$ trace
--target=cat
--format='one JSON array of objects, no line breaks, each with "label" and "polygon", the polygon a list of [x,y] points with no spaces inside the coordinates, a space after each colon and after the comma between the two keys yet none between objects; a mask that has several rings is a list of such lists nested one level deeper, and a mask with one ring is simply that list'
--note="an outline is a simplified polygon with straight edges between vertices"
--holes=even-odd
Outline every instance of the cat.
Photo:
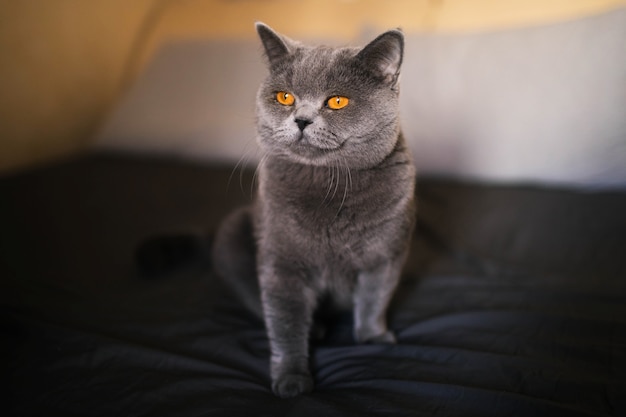
[{"label": "cat", "polygon": [[[400,30],[387,31],[362,48],[344,47],[306,46],[278,33],[263,23],[256,23],[256,29],[264,49],[269,74],[257,92],[257,142],[264,155],[258,167],[258,190],[253,204],[237,210],[225,219],[215,236],[212,252],[214,270],[238,292],[245,304],[263,318],[269,339],[271,387],[276,396],[287,398],[312,391],[314,385],[309,365],[309,339],[315,310],[323,302],[339,309],[353,309],[354,337],[357,343],[396,343],[395,334],[387,327],[386,312],[399,280],[415,224],[415,168],[399,125],[399,76],[403,55],[404,37]],[[256,277],[251,284],[244,277]]]}]

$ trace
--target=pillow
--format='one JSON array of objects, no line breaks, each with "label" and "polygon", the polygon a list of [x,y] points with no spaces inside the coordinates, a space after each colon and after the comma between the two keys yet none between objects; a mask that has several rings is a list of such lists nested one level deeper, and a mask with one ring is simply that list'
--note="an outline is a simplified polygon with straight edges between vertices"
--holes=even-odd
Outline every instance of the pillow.
[{"label": "pillow", "polygon": [[[582,187],[626,189],[626,8],[599,15],[550,25],[468,34],[407,34],[401,85],[401,111],[404,131],[412,149],[420,173],[495,182],[527,182]],[[255,142],[254,97],[266,70],[257,41],[198,40],[174,42],[163,47],[153,61],[113,112],[96,138],[98,148],[164,153],[234,164],[242,158],[252,163],[259,158]]]},{"label": "pillow", "polygon": [[566,185],[626,188],[626,8],[605,14],[553,25],[495,32],[464,35],[411,35],[407,37],[401,85],[401,105],[404,130],[412,145],[418,167],[422,172],[486,180],[558,183]]}]

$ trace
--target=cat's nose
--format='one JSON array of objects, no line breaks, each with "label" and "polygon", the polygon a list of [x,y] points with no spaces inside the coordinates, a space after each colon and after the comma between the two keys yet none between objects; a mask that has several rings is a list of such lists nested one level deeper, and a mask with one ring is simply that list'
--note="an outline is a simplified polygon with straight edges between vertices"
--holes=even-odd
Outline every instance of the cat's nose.
[{"label": "cat's nose", "polygon": [[298,118],[297,119],[296,117],[295,122],[298,126],[299,130],[302,132],[306,127],[312,123],[312,121],[308,119]]}]

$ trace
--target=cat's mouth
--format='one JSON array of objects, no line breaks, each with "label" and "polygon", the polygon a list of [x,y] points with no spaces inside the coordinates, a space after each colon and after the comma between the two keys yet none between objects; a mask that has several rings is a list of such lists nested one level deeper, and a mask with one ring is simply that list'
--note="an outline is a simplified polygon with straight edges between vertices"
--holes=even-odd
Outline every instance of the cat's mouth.
[{"label": "cat's mouth", "polygon": [[308,133],[310,132],[304,131],[298,132],[297,140],[295,142],[296,146],[310,147],[317,148],[315,149],[330,151],[339,149],[343,144],[337,139],[336,135],[326,134],[322,134],[318,132]]},{"label": "cat's mouth", "polygon": [[299,134],[296,140],[291,143],[289,147],[290,151],[298,157],[305,158],[313,161],[326,156],[330,153],[337,151],[342,147],[342,143],[328,138],[320,137],[314,135],[310,135],[305,131],[303,132],[298,132]]}]

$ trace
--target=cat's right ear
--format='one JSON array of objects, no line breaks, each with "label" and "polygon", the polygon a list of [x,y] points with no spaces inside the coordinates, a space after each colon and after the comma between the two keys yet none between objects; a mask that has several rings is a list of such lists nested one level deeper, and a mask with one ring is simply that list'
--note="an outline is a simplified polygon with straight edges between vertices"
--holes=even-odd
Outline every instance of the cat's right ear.
[{"label": "cat's right ear", "polygon": [[394,86],[397,84],[401,65],[403,57],[404,41],[404,35],[399,29],[397,30],[391,30],[384,33],[371,42],[358,53],[357,58],[360,59],[364,66],[369,69],[375,76],[384,82]]},{"label": "cat's right ear", "polygon": [[264,47],[265,53],[269,62],[270,66],[274,66],[286,56],[290,54],[294,46],[292,41],[286,37],[279,34],[268,26],[261,22],[256,22],[255,27]]}]

